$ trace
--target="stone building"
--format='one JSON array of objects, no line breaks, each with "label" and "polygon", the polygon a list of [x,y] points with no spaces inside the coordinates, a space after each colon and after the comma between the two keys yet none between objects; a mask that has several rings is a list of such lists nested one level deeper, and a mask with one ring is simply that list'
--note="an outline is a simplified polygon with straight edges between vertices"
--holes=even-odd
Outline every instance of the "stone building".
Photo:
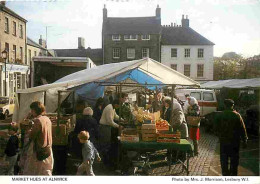
[{"label": "stone building", "polygon": [[197,81],[202,81],[213,80],[213,49],[214,43],[213,43],[192,29],[189,25],[189,20],[187,16],[185,19],[183,14],[182,19],[182,25],[171,24],[171,25],[162,26],[161,55],[161,62],[166,65],[179,72]]},{"label": "stone building", "polygon": [[103,17],[102,38],[103,60],[103,64],[111,63],[116,62],[120,62],[130,60],[140,59],[145,57],[149,57],[158,61],[160,61],[160,41],[161,19],[161,9],[157,5],[155,16],[147,17],[125,17],[127,18],[119,17],[108,17],[106,8],[104,5],[103,12]]},{"label": "stone building", "polygon": [[1,0],[0,5],[0,52],[6,50],[8,53],[8,57],[6,61],[6,71],[5,68],[5,60],[1,57],[0,68],[1,73],[0,76],[0,96],[6,96],[13,95],[17,89],[23,89],[27,87],[26,82],[26,76],[28,72],[28,67],[26,64],[26,26],[27,20],[26,20],[5,6],[5,2]]},{"label": "stone building", "polygon": [[78,37],[78,48],[74,49],[58,49],[48,50],[50,54],[54,57],[86,57],[91,58],[91,59],[95,65],[102,65],[103,63],[102,50],[101,48],[93,49],[89,47],[87,48],[85,48],[85,39],[81,37]]}]

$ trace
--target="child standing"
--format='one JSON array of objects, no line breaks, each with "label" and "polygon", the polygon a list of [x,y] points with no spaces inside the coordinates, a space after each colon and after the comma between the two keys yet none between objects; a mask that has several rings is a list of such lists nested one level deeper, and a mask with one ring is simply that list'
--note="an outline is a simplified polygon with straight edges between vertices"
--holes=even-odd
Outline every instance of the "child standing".
[{"label": "child standing", "polygon": [[18,155],[19,147],[19,140],[17,134],[18,128],[15,124],[11,124],[8,129],[8,133],[10,136],[10,137],[7,144],[5,151],[5,158],[9,163],[9,165],[7,169],[7,175],[14,175],[14,167],[16,163]]},{"label": "child standing", "polygon": [[91,176],[95,176],[93,170],[92,166],[95,158],[95,156],[97,156],[97,160],[100,161],[101,161],[101,159],[98,152],[92,143],[91,143],[89,139],[90,137],[89,132],[85,131],[81,131],[78,135],[78,137],[80,141],[83,145],[82,146],[82,152],[83,160],[82,164],[78,167],[77,174],[78,175],[79,175],[83,174],[86,170],[86,174]]}]

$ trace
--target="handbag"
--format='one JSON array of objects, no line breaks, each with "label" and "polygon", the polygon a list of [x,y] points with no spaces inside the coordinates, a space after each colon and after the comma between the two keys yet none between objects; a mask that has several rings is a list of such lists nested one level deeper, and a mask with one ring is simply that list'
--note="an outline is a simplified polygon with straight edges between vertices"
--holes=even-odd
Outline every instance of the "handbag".
[{"label": "handbag", "polygon": [[200,117],[198,116],[187,116],[187,124],[191,126],[195,126],[199,127],[200,125]]},{"label": "handbag", "polygon": [[43,148],[39,148],[35,142],[36,154],[36,156],[38,161],[42,161],[49,157],[51,154],[51,150],[50,146],[47,146]]}]

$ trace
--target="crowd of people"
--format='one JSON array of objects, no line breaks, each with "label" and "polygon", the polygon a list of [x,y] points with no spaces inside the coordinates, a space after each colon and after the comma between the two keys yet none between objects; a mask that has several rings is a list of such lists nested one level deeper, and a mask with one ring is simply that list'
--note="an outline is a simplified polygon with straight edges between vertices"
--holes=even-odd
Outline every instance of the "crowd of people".
[{"label": "crowd of people", "polygon": [[[82,159],[82,164],[78,167],[77,176],[85,173],[94,176],[92,165],[95,159],[102,161],[107,166],[112,168],[116,167],[115,163],[118,156],[118,141],[117,137],[124,127],[124,124],[131,122],[135,118],[132,113],[135,104],[130,104],[126,93],[121,94],[114,99],[111,92],[107,92],[105,96],[97,99],[96,104],[93,109],[89,107],[84,108],[81,118],[77,119],[73,134],[76,139],[72,140],[72,144],[77,145],[74,149]],[[30,106],[30,117],[33,123],[25,131],[23,142],[23,148],[20,153],[20,159],[19,163],[20,169],[19,173],[22,175],[52,175],[53,165],[54,162],[52,148],[52,124],[49,118],[45,114],[45,107],[41,102],[35,101]],[[188,116],[200,117],[200,108],[197,100],[193,97],[186,95],[186,102],[182,103],[176,96],[173,99],[159,92],[149,96],[148,108],[152,112],[160,111],[161,118],[169,122],[172,128],[173,133],[180,132],[182,139],[191,139],[194,147],[194,156],[198,156],[199,152],[198,145],[200,137],[199,123],[196,127],[189,125],[186,120]],[[217,131],[220,138],[220,156],[223,175],[237,175],[237,169],[239,157],[238,153],[240,136],[246,145],[247,136],[243,121],[240,115],[233,110],[234,101],[230,100],[225,100],[226,109],[217,121],[219,121]],[[5,151],[6,159],[9,162],[8,175],[14,174],[14,165],[17,159],[19,150],[17,133],[18,127],[12,124],[9,129],[10,137]],[[231,158],[231,166],[228,170],[228,159]]]}]

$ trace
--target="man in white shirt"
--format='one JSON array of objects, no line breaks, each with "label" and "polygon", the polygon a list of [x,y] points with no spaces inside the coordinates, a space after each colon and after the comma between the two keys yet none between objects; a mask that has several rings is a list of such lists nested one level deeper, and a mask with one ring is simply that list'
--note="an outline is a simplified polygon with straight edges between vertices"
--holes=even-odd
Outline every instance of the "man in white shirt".
[{"label": "man in white shirt", "polygon": [[115,113],[115,108],[119,108],[119,100],[115,99],[112,104],[108,104],[104,109],[100,120],[100,140],[99,138],[100,151],[103,157],[103,161],[105,165],[112,167],[114,167],[116,155],[118,130],[119,132],[123,127],[114,122],[114,120],[119,120],[119,116]]},{"label": "man in white shirt", "polygon": [[119,128],[120,125],[119,125],[113,121],[115,120],[119,120],[119,116],[116,114],[115,109],[115,108],[119,108],[119,102],[118,100],[114,100],[112,104],[108,104],[104,109],[100,120],[100,125],[108,125],[115,128]]}]

